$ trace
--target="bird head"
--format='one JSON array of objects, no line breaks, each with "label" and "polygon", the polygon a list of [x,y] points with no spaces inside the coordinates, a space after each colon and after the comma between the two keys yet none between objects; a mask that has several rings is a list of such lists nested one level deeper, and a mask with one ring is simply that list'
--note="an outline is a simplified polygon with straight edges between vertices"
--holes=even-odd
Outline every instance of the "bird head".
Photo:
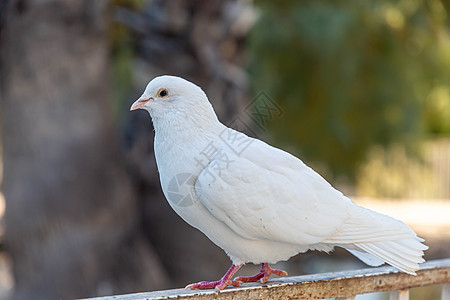
[{"label": "bird head", "polygon": [[155,78],[149,82],[143,94],[131,106],[130,110],[143,109],[147,110],[150,114],[154,122],[160,119],[168,119],[172,121],[179,119],[186,121],[191,119],[201,121],[205,119],[212,119],[217,120],[215,113],[206,95],[200,87],[180,77],[164,75]]}]

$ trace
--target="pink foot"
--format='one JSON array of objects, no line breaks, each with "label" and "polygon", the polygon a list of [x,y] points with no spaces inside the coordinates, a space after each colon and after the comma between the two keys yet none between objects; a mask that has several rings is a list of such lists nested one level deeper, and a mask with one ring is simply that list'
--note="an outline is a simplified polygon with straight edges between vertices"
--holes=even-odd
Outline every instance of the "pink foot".
[{"label": "pink foot", "polygon": [[235,287],[239,286],[243,283],[242,282],[237,280],[231,280],[231,278],[239,269],[242,265],[235,265],[233,264],[227,272],[220,280],[211,282],[205,281],[200,282],[187,285],[185,288],[188,289],[210,289],[214,288],[219,291],[224,289],[229,286],[235,286]]},{"label": "pink foot", "polygon": [[235,281],[248,282],[255,282],[259,280],[264,284],[267,283],[269,278],[271,274],[275,274],[279,276],[287,276],[288,274],[287,272],[280,270],[272,269],[269,265],[268,263],[263,263],[261,266],[260,272],[257,274],[253,276],[240,276],[236,278],[235,277]]}]

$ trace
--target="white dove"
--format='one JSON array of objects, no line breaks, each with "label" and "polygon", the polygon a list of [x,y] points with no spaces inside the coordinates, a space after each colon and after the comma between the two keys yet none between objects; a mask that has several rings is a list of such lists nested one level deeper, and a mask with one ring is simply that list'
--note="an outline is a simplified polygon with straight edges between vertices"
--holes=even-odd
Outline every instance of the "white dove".
[{"label": "white dove", "polygon": [[[419,263],[424,262],[423,251],[428,248],[418,236],[404,223],[396,219],[359,206],[355,204],[299,159],[288,153],[225,126],[218,119],[205,93],[196,85],[184,79],[173,76],[159,76],[150,81],[141,97],[132,105],[131,110],[144,109],[150,113],[155,130],[154,148],[162,189],[169,203],[179,216],[192,226],[200,230],[212,241],[226,252],[232,261],[232,266],[219,281],[192,283],[185,288],[222,290],[228,286],[238,286],[244,282],[256,281],[267,282],[270,274],[287,275],[284,271],[271,269],[269,265],[309,250],[331,251],[336,246],[343,247],[368,265],[377,266],[385,262],[407,273],[414,275]],[[260,272],[256,276],[232,278],[241,266],[247,263],[262,264]]]}]

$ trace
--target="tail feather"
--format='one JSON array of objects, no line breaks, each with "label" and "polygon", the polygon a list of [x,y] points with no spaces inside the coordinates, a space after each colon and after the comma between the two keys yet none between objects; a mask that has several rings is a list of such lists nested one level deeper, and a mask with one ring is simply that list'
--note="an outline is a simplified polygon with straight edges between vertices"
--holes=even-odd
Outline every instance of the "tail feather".
[{"label": "tail feather", "polygon": [[378,258],[369,253],[366,252],[361,249],[357,250],[353,249],[345,249],[362,261],[368,265],[373,266],[379,266],[385,263],[385,261]]},{"label": "tail feather", "polygon": [[408,260],[406,263],[397,257],[396,256],[392,256],[392,254],[374,245],[367,244],[365,245],[360,245],[361,249],[362,249],[383,260],[389,264],[409,274],[415,275],[415,270],[417,270],[418,266],[419,265],[413,264],[409,264]]},{"label": "tail feather", "polygon": [[377,265],[381,260],[409,274],[414,274],[419,267],[419,263],[424,262],[423,256],[424,252],[428,247],[422,243],[424,240],[418,237],[415,232],[404,223],[389,216],[378,213],[355,205],[352,209],[349,219],[347,219],[339,231],[327,238],[324,242],[341,246],[345,248],[357,257],[370,265]]},{"label": "tail feather", "polygon": [[[371,233],[363,232],[365,233],[358,232],[358,238],[360,237],[365,242],[378,242],[386,240],[387,236],[392,239],[403,239],[410,238],[410,233],[400,232],[392,233],[388,232],[382,233],[378,228],[377,232]],[[348,234],[340,233],[338,235],[331,237],[326,240],[329,243],[334,243],[339,244],[347,242],[352,240],[356,240],[356,234]]]},{"label": "tail feather", "polygon": [[[428,247],[422,244],[416,239],[406,239],[408,240],[389,241],[369,243],[355,243],[356,247],[368,253],[409,274],[415,275],[415,271],[419,269],[419,263],[423,262],[423,250],[426,250]],[[413,247],[406,247],[411,246]]]},{"label": "tail feather", "polygon": [[[413,260],[418,257],[421,257],[423,254],[423,250],[427,249],[426,245],[425,248],[421,247],[414,248],[414,246],[408,246],[403,243],[407,242],[415,240],[400,240],[398,241],[388,241],[382,242],[384,243],[386,248],[390,249],[390,252],[399,253],[401,253],[401,256],[407,256],[411,258]],[[424,246],[423,244],[419,244],[420,246]]]}]

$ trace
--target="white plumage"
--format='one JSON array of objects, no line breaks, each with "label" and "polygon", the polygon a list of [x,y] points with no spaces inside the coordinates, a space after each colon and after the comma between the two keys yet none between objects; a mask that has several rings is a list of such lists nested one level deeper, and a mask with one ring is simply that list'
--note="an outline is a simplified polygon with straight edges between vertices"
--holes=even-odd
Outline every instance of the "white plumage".
[{"label": "white plumage", "polygon": [[[246,263],[275,263],[281,260],[286,260],[297,253],[312,250],[330,251],[336,246],[343,247],[367,264],[375,266],[386,262],[409,274],[415,274],[419,263],[423,262],[423,251],[427,248],[419,237],[404,223],[393,218],[356,205],[300,160],[288,153],[220,124],[204,92],[197,86],[183,79],[172,76],[160,76],[151,81],[142,96],[133,105],[131,109],[143,108],[149,111],[155,128],[155,153],[163,191],[172,208],[187,222],[207,235],[213,242],[226,251],[236,266]],[[184,183],[179,178],[188,178]]]}]

